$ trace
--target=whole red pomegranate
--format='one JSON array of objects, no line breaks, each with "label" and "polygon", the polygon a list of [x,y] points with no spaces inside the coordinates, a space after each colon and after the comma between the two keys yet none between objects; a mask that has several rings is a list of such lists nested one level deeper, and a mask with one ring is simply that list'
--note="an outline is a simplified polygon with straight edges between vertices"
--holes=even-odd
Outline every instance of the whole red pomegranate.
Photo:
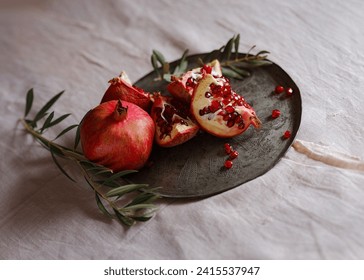
[{"label": "whole red pomegranate", "polygon": [[242,133],[252,124],[254,127],[258,128],[261,126],[261,122],[256,115],[255,110],[246,102],[244,98],[232,90],[228,79],[222,76],[220,77],[215,77],[210,74],[205,74],[202,79],[199,80],[194,90],[191,103],[191,112],[202,129],[218,137],[224,138],[233,137]]},{"label": "whole red pomegranate", "polygon": [[154,103],[151,111],[151,115],[155,123],[156,130],[155,137],[156,142],[159,146],[166,147],[172,147],[184,143],[195,136],[199,129],[198,125],[191,120],[190,116],[189,105],[186,104],[174,98],[160,95],[156,95]]},{"label": "whole red pomegranate", "polygon": [[86,158],[93,162],[100,164],[109,168],[116,172],[122,170],[137,170],[143,167],[149,158],[152,148],[155,129],[154,123],[149,114],[135,104],[119,100],[113,100],[101,104],[88,112],[82,120],[80,128],[80,138],[83,152]]},{"label": "whole red pomegranate", "polygon": [[120,99],[137,105],[146,111],[149,111],[152,105],[152,102],[150,97],[150,93],[146,92],[142,89],[132,85],[130,80],[125,72],[121,72],[119,76],[114,78],[109,81],[110,85],[106,91],[100,103],[106,102],[112,100],[116,100]]}]

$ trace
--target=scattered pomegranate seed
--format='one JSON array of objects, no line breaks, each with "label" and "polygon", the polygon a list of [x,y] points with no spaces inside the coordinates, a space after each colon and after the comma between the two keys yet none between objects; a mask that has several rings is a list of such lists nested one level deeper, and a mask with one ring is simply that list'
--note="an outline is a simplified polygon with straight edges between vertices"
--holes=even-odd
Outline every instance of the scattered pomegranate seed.
[{"label": "scattered pomegranate seed", "polygon": [[277,85],[275,88],[274,92],[277,94],[283,93],[284,91],[284,87],[280,85]]},{"label": "scattered pomegranate seed", "polygon": [[232,147],[229,143],[225,143],[224,146],[225,151],[228,155],[229,154],[232,152]]},{"label": "scattered pomegranate seed", "polygon": [[272,114],[271,115],[273,119],[274,117],[274,119],[279,117],[281,113],[280,110],[276,109],[275,109],[273,111],[272,109]]},{"label": "scattered pomegranate seed", "polygon": [[291,96],[293,93],[293,89],[291,88],[287,88],[286,91],[287,96]]},{"label": "scattered pomegranate seed", "polygon": [[288,130],[286,130],[283,135],[283,138],[286,139],[290,138],[291,136],[291,132]]},{"label": "scattered pomegranate seed", "polygon": [[239,154],[238,151],[232,151],[229,156],[229,157],[231,160],[237,158]]},{"label": "scattered pomegranate seed", "polygon": [[232,168],[233,164],[234,163],[230,160],[226,160],[224,164],[225,168],[229,169]]}]

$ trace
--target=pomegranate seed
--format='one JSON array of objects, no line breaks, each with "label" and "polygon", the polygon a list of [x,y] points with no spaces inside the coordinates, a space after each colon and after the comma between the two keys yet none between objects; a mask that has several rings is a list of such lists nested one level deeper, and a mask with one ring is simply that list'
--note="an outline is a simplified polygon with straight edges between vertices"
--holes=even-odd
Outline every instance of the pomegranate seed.
[{"label": "pomegranate seed", "polygon": [[213,111],[213,113],[216,112],[219,108],[220,110],[221,105],[219,101],[215,100],[214,99],[211,103],[210,109],[212,113]]},{"label": "pomegranate seed", "polygon": [[290,138],[291,136],[291,132],[288,130],[286,130],[283,135],[283,138],[286,139]]},{"label": "pomegranate seed", "polygon": [[233,164],[234,163],[230,160],[226,160],[224,164],[225,168],[229,169],[232,168]]},{"label": "pomegranate seed", "polygon": [[229,157],[231,160],[237,158],[239,154],[238,151],[232,151],[229,156]]},{"label": "pomegranate seed", "polygon": [[229,113],[233,113],[235,110],[232,106],[228,106],[224,109]]},{"label": "pomegranate seed", "polygon": [[225,143],[224,146],[224,147],[226,154],[230,154],[232,151],[232,147],[229,143]]},{"label": "pomegranate seed", "polygon": [[273,117],[271,118],[278,118],[280,115],[281,114],[280,110],[276,109],[275,108],[272,112],[271,116]]},{"label": "pomegranate seed", "polygon": [[284,91],[284,87],[280,85],[277,85],[275,88],[274,92],[277,94],[283,93]]},{"label": "pomegranate seed", "polygon": [[187,79],[186,86],[193,86],[194,85],[194,81],[192,77],[191,77]]},{"label": "pomegranate seed", "polygon": [[202,69],[201,67],[201,72],[205,72],[207,74],[211,74],[212,70],[212,67],[208,65],[203,65]]},{"label": "pomegranate seed", "polygon": [[293,93],[293,89],[291,88],[287,88],[286,91],[287,96],[291,96]]},{"label": "pomegranate seed", "polygon": [[205,95],[206,98],[208,98],[212,96],[213,95],[209,92],[206,92]]},{"label": "pomegranate seed", "polygon": [[230,128],[234,126],[235,122],[234,120],[229,120],[226,125]]}]

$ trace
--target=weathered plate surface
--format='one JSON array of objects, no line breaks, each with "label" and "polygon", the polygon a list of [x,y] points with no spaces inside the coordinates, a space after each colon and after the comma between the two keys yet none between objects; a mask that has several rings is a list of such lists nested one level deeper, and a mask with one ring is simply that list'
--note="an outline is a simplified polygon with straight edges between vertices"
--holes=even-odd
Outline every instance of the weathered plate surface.
[{"label": "weathered plate surface", "polygon": [[[291,144],[299,128],[302,113],[300,91],[294,82],[284,70],[274,63],[271,65],[253,69],[251,76],[242,81],[231,79],[232,88],[238,93],[244,96],[247,101],[254,107],[258,116],[264,124],[259,131],[251,127],[241,135],[230,139],[220,139],[203,132],[199,133],[195,138],[181,145],[171,148],[162,148],[155,146],[151,156],[152,166],[144,169],[130,177],[131,181],[138,183],[147,183],[153,187],[160,187],[158,193],[166,197],[186,198],[211,196],[239,186],[264,174],[273,167],[285,153]],[[168,94],[166,90],[167,82],[155,81],[156,73],[152,71],[134,84],[150,92],[160,91],[164,94]],[[223,147],[226,142],[230,143],[239,153],[238,158],[234,160],[234,166],[229,171],[222,167],[227,157]],[[272,93],[276,85],[292,88],[294,92],[293,96],[287,97],[283,94],[277,95]],[[195,61],[204,54],[187,57],[191,68],[196,66]],[[270,117],[273,109],[281,110],[281,116],[275,120]],[[282,136],[286,130],[290,130],[293,136],[285,141]]]}]

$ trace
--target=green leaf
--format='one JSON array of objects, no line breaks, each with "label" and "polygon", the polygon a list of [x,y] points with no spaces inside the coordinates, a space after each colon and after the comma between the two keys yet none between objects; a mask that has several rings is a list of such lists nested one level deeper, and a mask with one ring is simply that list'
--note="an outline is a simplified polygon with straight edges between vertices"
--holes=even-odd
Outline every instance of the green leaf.
[{"label": "green leaf", "polygon": [[159,198],[159,196],[155,194],[148,192],[144,192],[134,198],[131,202],[126,205],[126,206],[130,206],[138,204],[143,203],[151,202]]},{"label": "green leaf", "polygon": [[49,124],[49,127],[53,126],[59,123],[65,119],[72,114],[65,114],[61,116],[56,119]]},{"label": "green leaf", "polygon": [[76,124],[74,125],[72,125],[63,130],[63,131],[56,136],[57,137],[53,139],[55,140],[57,139],[69,131],[73,129],[79,125]]},{"label": "green leaf", "polygon": [[114,209],[114,210],[116,217],[119,221],[121,223],[128,226],[132,226],[135,222],[133,219],[125,216],[118,211]]},{"label": "green leaf", "polygon": [[176,76],[186,72],[188,67],[188,62],[186,60],[182,61],[179,65],[178,64],[174,70],[173,75],[175,75]]},{"label": "green leaf", "polygon": [[163,74],[163,79],[168,82],[172,82],[171,81],[172,74]]},{"label": "green leaf", "polygon": [[50,124],[54,116],[54,112],[51,112],[45,121],[41,129],[40,128],[40,133],[41,133],[50,126]]},{"label": "green leaf", "polygon": [[155,72],[156,72],[159,77],[160,75],[159,70],[158,61],[155,54],[153,53],[151,56],[151,63]]},{"label": "green leaf", "polygon": [[105,180],[104,179],[104,183],[110,182],[115,180],[119,178],[129,174],[139,172],[136,170],[125,170],[118,172],[114,174]]},{"label": "green leaf", "polygon": [[242,80],[244,79],[244,77],[233,70],[229,68],[225,67],[222,67],[222,71],[223,75],[228,77],[237,79]]},{"label": "green leaf", "polygon": [[184,62],[185,60],[186,62],[186,58],[188,54],[189,50],[187,48],[183,53],[181,59],[180,60],[180,64]]},{"label": "green leaf", "polygon": [[236,60],[238,57],[238,55],[239,51],[238,53],[239,48],[240,38],[240,34],[238,34],[235,38],[234,42],[235,58]]},{"label": "green leaf", "polygon": [[105,207],[100,198],[97,192],[95,190],[95,197],[97,205],[101,212],[105,215],[111,218],[112,218],[116,217],[110,213]]},{"label": "green leaf", "polygon": [[51,146],[50,149],[51,155],[56,165],[65,176],[71,180],[71,181],[76,182],[63,168],[57,160],[55,155],[54,153],[53,146]]},{"label": "green leaf", "polygon": [[109,197],[117,196],[121,196],[127,193],[133,192],[134,191],[139,190],[143,188],[148,187],[148,184],[127,184],[113,189],[106,193],[106,196]]},{"label": "green leaf", "polygon": [[144,215],[142,216],[133,216],[133,218],[135,221],[144,222],[148,221],[149,220],[154,216],[152,215]]},{"label": "green leaf", "polygon": [[252,74],[247,70],[236,67],[232,65],[227,66],[232,69],[235,72],[244,77],[248,77]]},{"label": "green leaf", "polygon": [[157,209],[157,207],[153,204],[137,204],[133,205],[124,207],[121,209],[119,210],[124,211],[128,211],[133,210],[133,211],[137,210],[146,209]]},{"label": "green leaf", "polygon": [[34,125],[38,121],[45,116],[46,113],[51,107],[61,96],[64,92],[65,91],[62,91],[56,95],[47,102],[40,110],[36,115],[33,121]]},{"label": "green leaf", "polygon": [[154,54],[156,58],[162,66],[166,63],[166,61],[162,53],[156,50],[153,50],[153,56]]},{"label": "green leaf", "polygon": [[79,125],[78,125],[75,137],[74,148],[73,146],[74,150],[76,150],[79,144],[80,140],[80,128],[81,124]]},{"label": "green leaf", "polygon": [[257,57],[263,54],[270,54],[270,52],[265,50],[261,50],[263,51],[259,51],[255,56]]},{"label": "green leaf", "polygon": [[28,90],[26,97],[26,102],[24,118],[27,116],[31,109],[33,103],[34,97],[34,95],[33,88],[32,88]]},{"label": "green leaf", "polygon": [[235,38],[236,37],[232,37],[227,43],[225,47],[224,48],[223,54],[222,55],[222,59],[224,59],[229,60],[231,55],[234,42]]}]

